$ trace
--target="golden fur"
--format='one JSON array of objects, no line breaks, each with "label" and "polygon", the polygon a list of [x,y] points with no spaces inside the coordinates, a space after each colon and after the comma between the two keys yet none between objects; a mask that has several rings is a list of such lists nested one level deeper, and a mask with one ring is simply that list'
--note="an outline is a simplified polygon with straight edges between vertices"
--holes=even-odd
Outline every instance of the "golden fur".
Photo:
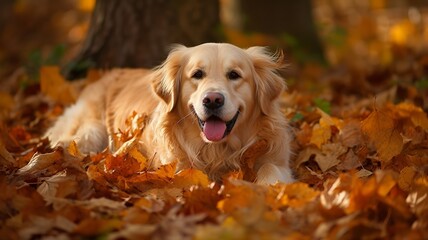
[{"label": "golden fur", "polygon": [[[110,136],[119,129],[124,128],[125,121],[133,111],[150,116],[142,137],[142,150],[147,157],[154,159],[154,167],[177,160],[179,169],[194,167],[205,171],[212,180],[219,180],[225,173],[242,168],[242,160],[247,150],[261,141],[266,143],[265,151],[254,159],[254,167],[257,182],[268,184],[278,182],[289,182],[293,181],[289,165],[290,154],[288,124],[280,110],[278,99],[285,87],[284,80],[276,73],[282,66],[282,56],[272,56],[261,47],[242,49],[229,44],[208,43],[189,48],[182,46],[175,47],[162,65],[152,70],[113,70],[101,79],[84,90],[75,105],[69,107],[47,134],[52,144],[67,144],[74,139],[80,150],[85,153],[102,151],[108,145]],[[224,105],[215,111],[215,118],[222,128],[211,131],[223,133],[223,126],[232,127],[230,132],[224,134],[222,139],[213,139],[206,136],[204,126],[208,127],[211,110],[207,110],[204,101],[208,92],[220,93],[224,98]],[[236,124],[230,124],[234,118]],[[199,126],[201,120],[204,124]]]}]

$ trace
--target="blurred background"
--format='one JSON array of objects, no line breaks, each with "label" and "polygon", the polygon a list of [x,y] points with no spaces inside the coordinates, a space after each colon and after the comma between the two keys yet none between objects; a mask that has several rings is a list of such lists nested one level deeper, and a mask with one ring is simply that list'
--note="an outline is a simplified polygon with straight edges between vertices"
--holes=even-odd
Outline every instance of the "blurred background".
[{"label": "blurred background", "polygon": [[[83,78],[89,69],[106,69],[114,67],[152,67],[162,62],[171,44],[178,43],[191,46],[205,42],[229,42],[244,48],[254,45],[269,46],[272,50],[283,49],[290,64],[289,70],[285,72],[290,89],[300,89],[324,94],[329,101],[341,101],[331,91],[362,95],[372,94],[383,91],[399,83],[407,98],[411,94],[409,88],[426,93],[428,86],[428,0],[303,0],[299,1],[267,0],[263,1],[251,0],[184,0],[178,1],[154,0],[66,0],[60,1],[38,0],[1,0],[0,5],[0,80],[3,84],[0,90],[9,87],[18,81],[20,87],[38,83],[40,66],[57,65],[61,67],[61,73],[68,79]],[[428,104],[423,99],[413,99],[426,109]]]}]

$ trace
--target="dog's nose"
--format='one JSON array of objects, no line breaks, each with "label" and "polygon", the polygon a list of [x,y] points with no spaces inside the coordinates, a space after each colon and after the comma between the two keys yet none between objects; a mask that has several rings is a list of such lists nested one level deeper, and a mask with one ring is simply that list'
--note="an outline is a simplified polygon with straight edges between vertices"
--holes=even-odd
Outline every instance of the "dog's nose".
[{"label": "dog's nose", "polygon": [[209,109],[217,109],[223,106],[224,104],[224,97],[221,93],[215,92],[209,92],[207,93],[206,93],[202,101],[204,106]]}]

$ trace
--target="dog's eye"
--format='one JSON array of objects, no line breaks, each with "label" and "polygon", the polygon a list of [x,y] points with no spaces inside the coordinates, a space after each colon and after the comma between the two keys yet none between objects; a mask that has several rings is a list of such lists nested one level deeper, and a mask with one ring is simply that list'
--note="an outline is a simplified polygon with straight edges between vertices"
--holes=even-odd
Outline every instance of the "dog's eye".
[{"label": "dog's eye", "polygon": [[231,80],[235,80],[241,78],[241,76],[235,71],[230,71],[227,75],[227,77]]},{"label": "dog's eye", "polygon": [[192,78],[200,80],[201,79],[204,77],[204,72],[201,70],[197,70],[197,71],[193,73]]}]

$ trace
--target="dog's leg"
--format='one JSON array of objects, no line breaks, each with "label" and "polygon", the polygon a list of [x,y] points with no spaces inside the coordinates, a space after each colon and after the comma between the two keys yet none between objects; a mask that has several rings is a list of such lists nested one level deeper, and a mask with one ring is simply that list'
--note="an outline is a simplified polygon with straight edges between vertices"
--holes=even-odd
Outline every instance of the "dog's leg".
[{"label": "dog's leg", "polygon": [[79,149],[82,153],[99,152],[103,150],[107,146],[108,142],[107,130],[100,117],[99,111],[95,110],[85,101],[81,100],[66,110],[64,114],[60,117],[52,128],[47,131],[46,135],[51,142],[51,146],[55,146],[60,145],[64,147],[67,147],[71,141],[75,141]]},{"label": "dog's leg", "polygon": [[277,166],[271,163],[264,163],[259,169],[257,173],[257,177],[256,182],[260,184],[274,184],[278,182],[290,183],[295,181],[294,180],[292,176],[291,170],[288,168]]}]

